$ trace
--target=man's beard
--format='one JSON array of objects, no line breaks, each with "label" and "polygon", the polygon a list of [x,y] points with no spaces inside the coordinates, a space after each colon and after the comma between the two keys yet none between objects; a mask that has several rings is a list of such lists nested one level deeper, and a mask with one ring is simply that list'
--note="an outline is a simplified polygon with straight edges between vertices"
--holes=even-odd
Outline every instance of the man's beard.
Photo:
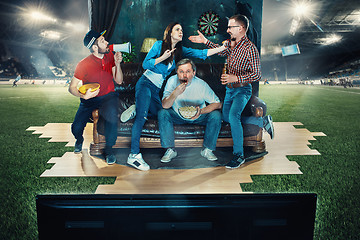
[{"label": "man's beard", "polygon": [[236,41],[236,38],[232,37],[234,38],[229,39],[232,41]]},{"label": "man's beard", "polygon": [[107,48],[104,50],[99,49],[98,53],[102,54],[106,54],[110,52],[110,50],[111,49]]}]

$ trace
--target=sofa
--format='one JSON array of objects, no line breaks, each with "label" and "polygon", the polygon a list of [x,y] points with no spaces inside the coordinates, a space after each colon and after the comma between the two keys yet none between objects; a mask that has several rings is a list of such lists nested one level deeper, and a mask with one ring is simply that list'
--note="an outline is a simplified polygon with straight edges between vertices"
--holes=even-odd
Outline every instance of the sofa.
[{"label": "sofa", "polygon": [[[124,123],[120,121],[120,114],[135,102],[135,87],[136,83],[144,71],[142,67],[141,63],[123,63],[121,67],[124,75],[124,82],[120,85],[116,85],[115,89],[119,94],[119,113],[118,136],[114,148],[130,148],[131,138],[131,130],[134,119]],[[202,147],[205,126],[190,124],[188,125],[174,125],[175,137],[175,147]],[[196,75],[208,83],[222,102],[225,96],[225,88],[220,82],[220,77],[222,73],[223,64],[211,63],[196,63],[197,68]],[[101,155],[105,147],[104,125],[104,121],[100,115],[98,108],[92,112],[93,128],[93,140],[90,146],[90,155]],[[266,151],[264,139],[262,139],[263,129],[255,125],[247,124],[243,124],[244,134],[244,147],[249,147],[254,153],[261,153]],[[157,119],[149,117],[143,128],[140,143],[140,148],[161,148],[160,140],[160,136]],[[261,117],[266,115],[266,104],[259,98],[253,94],[241,115],[246,116],[252,116]],[[233,143],[230,126],[227,122],[223,122],[217,143],[217,147],[231,147]]]}]

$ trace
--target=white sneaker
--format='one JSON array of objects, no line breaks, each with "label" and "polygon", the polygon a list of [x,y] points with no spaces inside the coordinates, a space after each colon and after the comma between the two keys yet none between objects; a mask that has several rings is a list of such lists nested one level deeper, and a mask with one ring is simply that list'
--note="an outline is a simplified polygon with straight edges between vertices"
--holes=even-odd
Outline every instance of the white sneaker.
[{"label": "white sneaker", "polygon": [[174,150],[170,148],[168,148],[164,155],[161,159],[161,162],[166,163],[170,162],[173,157],[174,159],[177,155],[177,152]]},{"label": "white sneaker", "polygon": [[210,161],[214,161],[218,159],[213,153],[212,150],[211,150],[207,148],[203,149],[201,152],[201,156],[205,157],[206,158]]},{"label": "white sneaker", "polygon": [[132,105],[122,113],[120,118],[121,122],[125,122],[129,121],[129,120],[134,118],[136,115],[136,105],[134,105],[136,104]]},{"label": "white sneaker", "polygon": [[143,160],[142,155],[141,153],[137,154],[132,154],[130,153],[128,157],[127,164],[128,164],[140,170],[146,171],[150,169],[149,165]]}]

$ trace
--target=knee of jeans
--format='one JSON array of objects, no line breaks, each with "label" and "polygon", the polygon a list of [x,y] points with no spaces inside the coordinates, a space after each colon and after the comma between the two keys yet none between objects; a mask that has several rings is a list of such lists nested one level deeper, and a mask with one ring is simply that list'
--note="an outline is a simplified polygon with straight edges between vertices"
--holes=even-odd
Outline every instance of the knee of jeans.
[{"label": "knee of jeans", "polygon": [[222,115],[221,117],[221,112],[217,110],[213,111],[212,111],[210,115],[211,119],[216,120],[221,120]]},{"label": "knee of jeans", "polygon": [[169,113],[167,109],[162,109],[158,111],[158,117],[159,121],[161,119],[166,119],[169,115]]},{"label": "knee of jeans", "polygon": [[139,101],[146,99],[150,99],[151,97],[151,92],[149,88],[143,83],[139,83],[141,84],[136,84],[135,91],[135,96],[136,100],[141,100]]},{"label": "knee of jeans", "polygon": [[74,123],[71,125],[71,129],[73,134],[77,134],[81,132],[84,127],[80,124],[78,123]]},{"label": "knee of jeans", "polygon": [[217,123],[221,124],[222,117],[220,112],[218,111],[214,111],[210,113],[209,120],[215,122],[213,123]]},{"label": "knee of jeans", "polygon": [[230,113],[229,116],[229,122],[236,121],[241,121],[241,113],[235,112],[237,113]]},{"label": "knee of jeans", "polygon": [[102,115],[103,118],[107,121],[113,123],[117,123],[119,118],[118,115],[119,115],[117,111],[115,110],[114,110],[107,112],[108,113]]},{"label": "knee of jeans", "polygon": [[137,107],[136,110],[136,116],[134,117],[139,118],[141,118],[147,120],[148,114],[148,110],[144,108]]}]

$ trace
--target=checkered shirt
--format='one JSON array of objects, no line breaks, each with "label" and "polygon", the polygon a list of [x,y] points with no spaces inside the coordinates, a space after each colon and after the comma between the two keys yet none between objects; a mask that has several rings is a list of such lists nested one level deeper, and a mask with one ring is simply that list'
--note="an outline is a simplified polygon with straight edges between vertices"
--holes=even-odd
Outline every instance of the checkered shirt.
[{"label": "checkered shirt", "polygon": [[[237,76],[238,82],[242,83],[259,81],[261,78],[260,60],[259,53],[255,45],[254,45],[245,35],[233,49],[229,49],[230,41],[226,39],[225,45],[227,49],[219,53],[218,55],[223,56],[227,56],[227,73]],[[209,41],[205,44],[210,48],[215,48],[221,45],[213,43]]]}]

